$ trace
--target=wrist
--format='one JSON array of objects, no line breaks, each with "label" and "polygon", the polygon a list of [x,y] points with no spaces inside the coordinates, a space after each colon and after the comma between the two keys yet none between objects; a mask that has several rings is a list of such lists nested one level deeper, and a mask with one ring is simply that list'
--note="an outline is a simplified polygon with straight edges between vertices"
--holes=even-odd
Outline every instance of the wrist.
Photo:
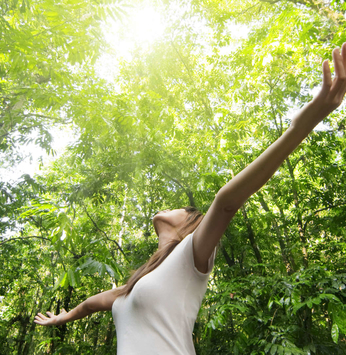
[{"label": "wrist", "polygon": [[64,315],[66,314],[59,314],[55,319],[55,324],[53,325],[58,326],[65,324],[67,322],[63,319],[65,318]]},{"label": "wrist", "polygon": [[317,125],[326,117],[328,116],[328,113],[323,111],[323,109],[315,99],[306,104],[297,114],[292,120],[291,125],[290,123],[290,128],[297,132],[299,132],[303,135],[307,136],[314,128]]}]

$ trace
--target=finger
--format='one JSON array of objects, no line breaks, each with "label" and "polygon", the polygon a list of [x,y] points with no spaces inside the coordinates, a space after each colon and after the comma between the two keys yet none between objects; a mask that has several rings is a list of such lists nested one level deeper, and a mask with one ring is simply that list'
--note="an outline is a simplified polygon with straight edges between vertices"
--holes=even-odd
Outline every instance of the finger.
[{"label": "finger", "polygon": [[67,311],[63,308],[62,307],[62,312],[60,313],[67,313]]},{"label": "finger", "polygon": [[322,80],[322,88],[321,92],[323,96],[324,95],[327,96],[329,92],[332,85],[331,70],[330,71],[329,61],[327,60],[325,60],[322,64],[323,79]]},{"label": "finger", "polygon": [[46,314],[50,317],[54,316],[55,315],[51,312],[47,311]]},{"label": "finger", "polygon": [[[346,42],[344,42],[341,49],[341,53],[343,60],[345,76],[346,76]],[[342,100],[345,94],[346,90],[346,83],[345,81],[343,90],[344,91],[340,92],[341,101]]]},{"label": "finger", "polygon": [[44,319],[48,319],[46,316],[41,313],[38,313],[38,316],[40,316],[40,318]]},{"label": "finger", "polygon": [[337,95],[342,91],[343,93],[346,80],[346,72],[344,67],[343,58],[341,55],[340,50],[339,48],[335,48],[333,51],[333,58],[335,70],[335,76],[331,90],[331,96],[333,97]]},{"label": "finger", "polygon": [[346,42],[344,43],[343,43],[341,51],[342,59],[343,57],[343,62],[345,70],[346,70]]},{"label": "finger", "polygon": [[343,58],[341,54],[339,46],[333,50],[332,55],[334,63],[335,69],[335,75],[339,77],[339,76],[343,76],[345,75],[345,71]]}]

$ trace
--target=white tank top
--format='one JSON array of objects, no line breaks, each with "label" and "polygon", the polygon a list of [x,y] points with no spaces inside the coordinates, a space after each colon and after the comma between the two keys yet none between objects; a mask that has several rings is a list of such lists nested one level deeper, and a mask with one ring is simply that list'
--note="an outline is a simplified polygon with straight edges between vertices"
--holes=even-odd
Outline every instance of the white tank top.
[{"label": "white tank top", "polygon": [[209,260],[207,273],[202,273],[198,271],[194,264],[192,240],[194,234],[190,234],[182,241],[176,247],[160,266],[140,279],[127,297],[119,297],[113,302],[112,312],[117,334],[117,355],[190,355],[195,354],[192,335],[194,325],[203,298],[207,288],[208,278],[214,264],[215,250]]}]

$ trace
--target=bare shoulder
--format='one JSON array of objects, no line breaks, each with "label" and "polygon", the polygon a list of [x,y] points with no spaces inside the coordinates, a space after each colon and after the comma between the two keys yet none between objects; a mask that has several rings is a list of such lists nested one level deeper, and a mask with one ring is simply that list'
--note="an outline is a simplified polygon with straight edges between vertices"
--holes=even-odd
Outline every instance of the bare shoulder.
[{"label": "bare shoulder", "polygon": [[124,289],[126,287],[126,283],[125,285],[120,286],[113,289],[115,291]]},{"label": "bare shoulder", "polygon": [[118,290],[119,291],[123,290],[126,286],[126,284],[118,287],[116,287],[109,291],[114,295],[115,298],[114,299],[117,297]]}]

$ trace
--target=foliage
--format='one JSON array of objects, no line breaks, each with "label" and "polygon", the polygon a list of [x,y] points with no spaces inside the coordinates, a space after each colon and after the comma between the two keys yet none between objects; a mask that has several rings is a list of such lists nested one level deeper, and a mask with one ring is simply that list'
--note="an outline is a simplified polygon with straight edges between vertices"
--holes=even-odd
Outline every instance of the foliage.
[{"label": "foliage", "polygon": [[[125,16],[123,3],[110,1],[43,1],[8,1],[1,4],[1,98],[1,148],[4,161],[13,162],[16,148],[31,140],[51,153],[51,126],[73,124],[78,139],[48,169],[34,177],[24,175],[18,183],[1,182],[0,301],[0,341],[3,354],[104,354],[116,351],[116,338],[110,314],[99,314],[56,328],[36,328],[33,318],[37,312],[69,310],[89,296],[125,282],[131,271],[143,264],[158,246],[150,220],[157,210],[193,205],[206,212],[218,189],[253,160],[289,127],[293,112],[311,98],[311,90],[320,82],[322,62],[334,47],[345,41],[344,2],[255,1],[183,0],[158,2],[155,7],[167,24],[163,37],[148,47],[134,48],[130,61],[117,57],[118,75],[106,81],[97,75],[93,65],[108,49],[100,27],[109,15],[119,22]],[[287,160],[263,189],[250,198],[234,218],[222,240],[208,290],[195,327],[194,338],[197,354],[345,354],[346,315],[345,298],[346,145],[344,112],[342,108],[325,120],[321,129],[315,130]],[[247,32],[237,37],[235,25]],[[10,239],[5,233],[11,230],[17,231]]]}]

